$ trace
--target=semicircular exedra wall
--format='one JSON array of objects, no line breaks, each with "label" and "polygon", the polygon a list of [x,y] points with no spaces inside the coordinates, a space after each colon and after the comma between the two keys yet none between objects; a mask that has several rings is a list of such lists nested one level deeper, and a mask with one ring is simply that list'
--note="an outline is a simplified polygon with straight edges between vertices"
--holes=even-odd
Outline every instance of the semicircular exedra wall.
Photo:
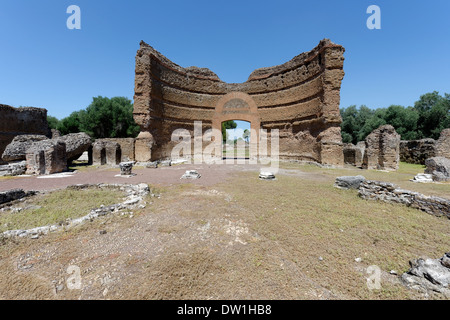
[{"label": "semicircular exedra wall", "polygon": [[176,142],[171,141],[172,131],[182,128],[194,133],[194,121],[202,121],[202,132],[212,128],[220,130],[221,122],[228,120],[244,120],[250,122],[252,129],[279,129],[279,154],[282,159],[308,160],[326,164],[343,165],[343,158],[340,126],[341,120],[339,110],[341,82],[344,76],[343,66],[345,49],[325,38],[311,51],[300,54],[282,65],[254,70],[245,83],[225,83],[213,72],[208,69],[195,67],[184,68],[174,63],[142,40],[136,56],[134,110],[134,119],[141,128],[141,132],[136,141],[136,161],[147,161],[168,158]]}]

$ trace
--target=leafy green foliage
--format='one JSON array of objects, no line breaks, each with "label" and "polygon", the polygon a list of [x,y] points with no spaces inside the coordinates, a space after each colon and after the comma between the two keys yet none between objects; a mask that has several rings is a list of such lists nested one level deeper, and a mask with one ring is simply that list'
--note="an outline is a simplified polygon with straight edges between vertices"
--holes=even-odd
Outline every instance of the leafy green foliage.
[{"label": "leafy green foliage", "polygon": [[139,127],[134,123],[133,116],[133,105],[131,101],[124,97],[114,97],[110,99],[106,97],[100,97],[93,98],[93,102],[88,106],[84,112],[80,113],[80,127],[81,131],[85,132],[94,138],[112,138],[135,137],[139,132]]},{"label": "leafy green foliage", "polygon": [[228,137],[226,130],[229,129],[235,129],[237,127],[237,123],[235,121],[231,120],[230,121],[226,121],[222,122],[222,135],[223,141],[226,141]]},{"label": "leafy green foliage", "polygon": [[57,128],[59,121],[56,117],[51,116],[47,116],[47,121],[50,129],[57,129]]},{"label": "leafy green foliage", "polygon": [[441,131],[446,128],[450,128],[450,95],[446,94],[442,97],[437,91],[420,96],[422,97],[415,103],[414,107],[405,107],[397,105],[392,105],[387,108],[381,108],[373,110],[363,105],[359,109],[354,105],[341,109],[341,116],[343,120],[341,125],[342,142],[355,144],[359,141],[363,140],[375,129],[382,125],[387,124],[392,125],[401,136],[402,140],[412,140],[426,138],[438,139]]},{"label": "leafy green foliage", "polygon": [[140,130],[139,126],[135,124],[133,117],[133,104],[128,98],[122,97],[116,97],[110,98],[98,96],[94,98],[91,104],[84,110],[72,112],[69,116],[58,121],[56,118],[49,116],[50,119],[49,124],[52,129],[56,121],[56,128],[64,135],[70,133],[85,132],[95,139],[100,138],[113,138],[136,137]]},{"label": "leafy green foliage", "polygon": [[80,117],[80,113],[83,111],[76,111],[69,114],[71,115],[67,117],[60,120],[57,126],[57,130],[59,130],[62,135],[65,135],[71,133],[76,133],[81,132],[80,126],[81,124]]}]

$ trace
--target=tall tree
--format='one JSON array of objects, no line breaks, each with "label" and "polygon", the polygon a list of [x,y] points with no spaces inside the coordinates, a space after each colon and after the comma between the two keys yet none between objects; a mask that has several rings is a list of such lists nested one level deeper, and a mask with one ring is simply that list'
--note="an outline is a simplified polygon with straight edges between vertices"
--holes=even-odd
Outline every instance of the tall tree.
[{"label": "tall tree", "polygon": [[71,133],[76,133],[82,131],[80,128],[81,121],[80,120],[80,115],[83,111],[76,111],[71,113],[68,117],[61,119],[58,123],[56,129],[59,130],[62,135],[65,135]]},{"label": "tall tree", "polygon": [[226,130],[229,129],[235,129],[237,127],[237,123],[235,121],[231,120],[227,121],[222,122],[222,138],[224,142],[227,140],[228,136]]},{"label": "tall tree", "polygon": [[47,121],[50,129],[57,129],[57,128],[59,121],[57,118],[49,115],[47,117]]},{"label": "tall tree", "polygon": [[112,138],[135,137],[139,131],[139,126],[136,125],[133,119],[133,105],[131,101],[124,97],[114,97],[110,99],[106,97],[100,97],[93,98],[93,102],[86,108],[85,112],[80,114],[80,129],[94,138]]}]

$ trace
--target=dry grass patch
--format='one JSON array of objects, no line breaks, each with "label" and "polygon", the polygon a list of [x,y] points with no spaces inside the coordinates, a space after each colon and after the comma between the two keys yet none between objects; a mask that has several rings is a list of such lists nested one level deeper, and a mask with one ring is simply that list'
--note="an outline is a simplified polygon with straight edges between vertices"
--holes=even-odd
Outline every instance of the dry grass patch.
[{"label": "dry grass patch", "polygon": [[109,205],[121,202],[125,194],[121,191],[112,189],[88,188],[87,189],[77,190],[65,189],[52,192],[48,194],[42,194],[24,201],[20,206],[23,210],[18,212],[6,211],[0,213],[0,233],[7,230],[24,229],[30,229],[36,227],[54,224],[63,223],[68,219],[77,218],[85,215],[89,213],[91,209],[97,208],[103,205]]},{"label": "dry grass patch", "polygon": [[[400,274],[409,268],[408,261],[421,256],[439,257],[448,250],[450,235],[450,220],[446,218],[438,218],[417,210],[403,206],[363,200],[357,197],[357,192],[337,189],[329,183],[313,181],[287,176],[278,175],[276,181],[259,181],[254,174],[247,173],[234,180],[232,184],[224,185],[225,190],[233,195],[234,200],[251,220],[250,225],[258,233],[282,245],[291,255],[292,260],[296,262],[300,269],[331,291],[343,293],[354,298],[407,298],[415,294],[397,285],[386,283],[382,291],[368,291],[366,284],[365,275],[358,271],[358,266],[378,265],[383,271],[395,270]],[[361,264],[354,262],[357,257],[363,258]],[[323,261],[319,261],[319,257],[323,257]]]}]

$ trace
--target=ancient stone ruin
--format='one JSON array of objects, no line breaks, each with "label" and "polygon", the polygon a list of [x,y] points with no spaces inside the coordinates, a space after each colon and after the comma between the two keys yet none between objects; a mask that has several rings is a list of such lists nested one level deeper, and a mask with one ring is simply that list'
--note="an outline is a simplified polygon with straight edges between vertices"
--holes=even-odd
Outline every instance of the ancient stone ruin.
[{"label": "ancient stone ruin", "polygon": [[418,140],[400,141],[400,160],[404,162],[424,165],[426,159],[434,157],[443,157],[450,158],[450,129],[443,129],[438,140],[435,140],[430,138]]},{"label": "ancient stone ruin", "polygon": [[400,161],[408,163],[419,164],[425,164],[425,160],[435,156],[435,140],[429,138],[427,139],[415,140],[411,140],[407,141],[403,140],[400,143]]},{"label": "ancient stone ruin", "polygon": [[426,168],[425,170],[425,174],[430,174],[432,177],[433,181],[438,181],[442,182],[446,181],[450,181],[450,160],[449,158],[441,157],[432,157],[434,158],[430,158],[425,161]]},{"label": "ancient stone ruin", "polygon": [[116,142],[108,140],[102,139],[98,139],[92,144],[93,151],[92,149],[93,165],[119,165],[121,161],[121,151],[120,144]]},{"label": "ancient stone ruin", "polygon": [[102,141],[108,141],[117,143],[120,145],[121,155],[121,162],[135,161],[135,139],[133,138],[103,138]]},{"label": "ancient stone ruin", "polygon": [[365,150],[365,143],[366,142],[362,141],[357,143],[357,145],[354,145],[350,143],[346,144],[344,144],[343,151],[344,159],[344,163],[360,167],[362,166],[363,158]]},{"label": "ancient stone ruin", "polygon": [[438,140],[436,141],[435,146],[435,156],[440,157],[444,157],[450,159],[450,128],[442,130],[442,131]]},{"label": "ancient stone ruin", "polygon": [[45,175],[62,172],[67,170],[67,160],[66,145],[64,142],[57,140],[42,140],[44,141],[35,142],[26,152],[26,156],[27,168],[26,173],[29,174]]},{"label": "ancient stone ruin", "polygon": [[[230,120],[240,120],[249,121],[255,136],[250,137],[251,142],[259,141],[259,129],[266,129],[270,133],[270,129],[279,129],[279,155],[281,159],[291,159],[312,161],[324,164],[343,165],[342,143],[340,126],[341,120],[339,110],[341,82],[343,78],[344,48],[326,39],[321,41],[313,50],[300,54],[284,64],[254,71],[245,83],[226,83],[220,80],[218,76],[208,69],[194,67],[184,68],[177,65],[142,41],[136,56],[134,108],[134,120],[142,128],[135,144],[135,161],[145,162],[171,158],[171,149],[180,142],[171,140],[171,136],[175,129],[187,129],[194,138],[194,121],[202,121],[201,134],[210,129],[221,130],[221,123]],[[204,149],[212,142],[221,151],[221,139],[212,139],[203,144]],[[194,147],[191,154],[186,156],[194,157]]]},{"label": "ancient stone ruin", "polygon": [[[44,135],[50,138],[51,134],[48,126],[47,119],[47,109],[28,107],[15,108],[7,105],[0,104],[0,155],[2,155],[7,145],[11,143],[14,138],[19,135],[27,134]],[[4,161],[0,158],[0,164]]]},{"label": "ancient stone ruin", "polygon": [[365,142],[365,149],[362,166],[365,169],[388,170],[397,170],[399,163],[399,154],[400,136],[390,124],[381,126],[366,137]]},{"label": "ancient stone ruin", "polygon": [[402,189],[393,183],[371,180],[366,180],[361,182],[358,189],[358,194],[361,198],[369,200],[376,200],[391,203],[396,203],[401,204],[424,211],[429,214],[436,216],[445,216],[450,219],[450,200],[446,198],[431,196],[427,196],[417,192]]}]

